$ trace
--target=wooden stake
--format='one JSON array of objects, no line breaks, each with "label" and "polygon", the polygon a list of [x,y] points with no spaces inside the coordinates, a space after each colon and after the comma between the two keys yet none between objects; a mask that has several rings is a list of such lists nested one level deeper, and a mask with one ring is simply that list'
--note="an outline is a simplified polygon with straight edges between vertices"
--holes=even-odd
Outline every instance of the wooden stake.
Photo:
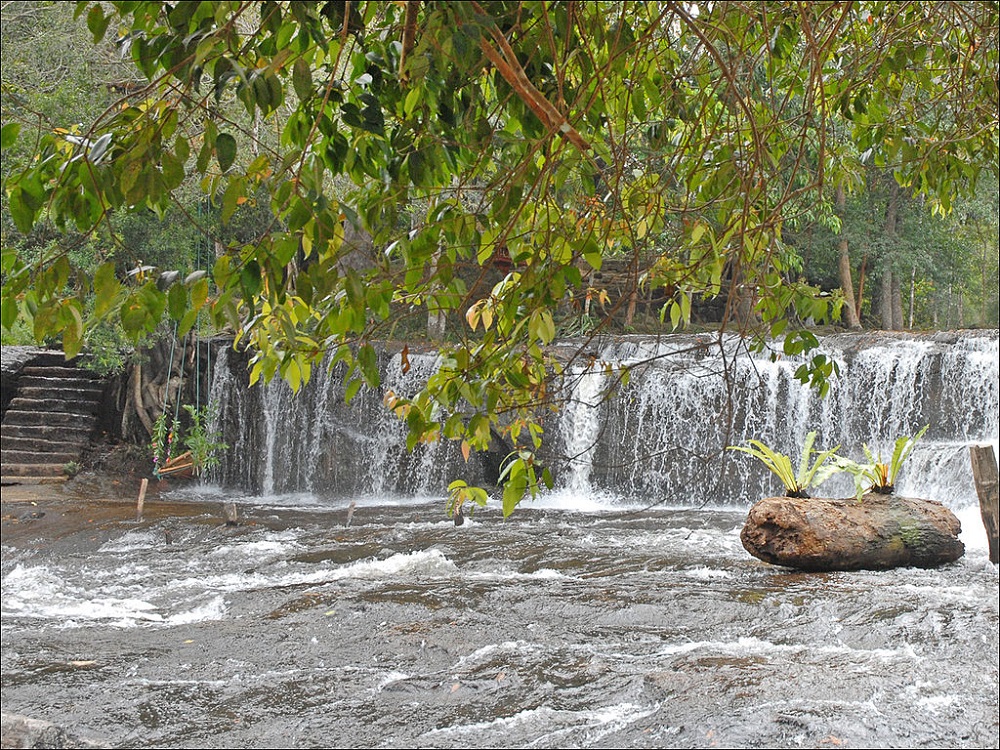
[{"label": "wooden stake", "polygon": [[992,446],[988,445],[970,446],[972,466],[983,521],[988,537],[990,561],[995,564],[1000,563],[1000,485],[997,462]]},{"label": "wooden stake", "polygon": [[142,478],[137,503],[136,522],[141,522],[143,518],[144,499],[148,486],[149,478]]},{"label": "wooden stake", "polygon": [[356,502],[352,501],[349,506],[347,513],[347,519],[346,517],[345,527],[350,527],[354,513],[356,509]]}]

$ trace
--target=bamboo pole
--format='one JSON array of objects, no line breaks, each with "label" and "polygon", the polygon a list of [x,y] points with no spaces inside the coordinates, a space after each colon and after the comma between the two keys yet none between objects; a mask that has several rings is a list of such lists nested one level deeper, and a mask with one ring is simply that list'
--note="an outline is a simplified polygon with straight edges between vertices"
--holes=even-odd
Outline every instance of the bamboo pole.
[{"label": "bamboo pole", "polygon": [[141,481],[139,493],[137,500],[136,513],[136,522],[142,522],[143,516],[144,499],[148,486],[149,478],[143,478]]},{"label": "bamboo pole", "polygon": [[976,488],[980,503],[981,514],[988,538],[990,561],[995,564],[1000,563],[1000,485],[997,462],[992,446],[988,445],[969,446]]}]

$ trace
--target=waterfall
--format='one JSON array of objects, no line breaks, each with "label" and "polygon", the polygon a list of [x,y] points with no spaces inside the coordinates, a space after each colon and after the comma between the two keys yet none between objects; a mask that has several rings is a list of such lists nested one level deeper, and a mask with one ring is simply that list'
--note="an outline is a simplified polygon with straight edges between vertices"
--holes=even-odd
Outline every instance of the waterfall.
[{"label": "waterfall", "polygon": [[590,486],[590,474],[596,449],[601,437],[601,422],[597,414],[605,395],[605,375],[602,369],[573,368],[569,374],[571,396],[563,406],[563,415],[560,432],[564,445],[564,453],[567,469],[564,484],[567,489],[576,493],[586,492]]},{"label": "waterfall", "polygon": [[229,351],[220,353],[211,395],[220,406],[218,417],[224,440],[230,448],[224,461],[211,477],[213,481],[268,496],[304,492],[319,496],[374,495],[386,496],[435,494],[453,478],[469,476],[467,481],[481,482],[478,463],[463,464],[459,447],[447,440],[419,446],[412,452],[406,450],[406,426],[382,404],[388,389],[402,396],[412,395],[437,367],[433,354],[410,354],[405,369],[400,353],[382,353],[380,365],[382,386],[377,392],[362,388],[349,405],[344,403],[343,367],[315,366],[310,381],[297,395],[281,380],[249,388],[246,357]]},{"label": "waterfall", "polygon": [[[599,344],[593,366],[566,368],[562,410],[545,424],[546,444],[558,454],[547,458],[559,486],[573,494],[602,493],[645,504],[660,501],[683,505],[745,505],[765,495],[780,492],[780,483],[753,458],[724,449],[756,438],[796,459],[807,432],[816,430],[818,448],[841,445],[841,454],[861,460],[863,443],[888,456],[897,437],[931,426],[900,475],[900,493],[940,499],[957,508],[976,503],[967,446],[998,440],[998,331],[927,334],[837,334],[822,338],[820,352],[837,363],[840,372],[823,400],[794,377],[804,359],[767,352],[749,353],[741,339],[711,335],[680,335],[657,338],[621,337]],[[398,351],[381,354],[382,388],[373,392],[363,388],[349,406],[343,403],[342,371],[317,366],[310,382],[296,397],[283,382],[248,389],[245,358],[229,351],[220,357],[212,387],[225,440],[232,448],[213,478],[221,484],[267,495],[306,491],[321,496],[374,495],[381,496],[442,495],[450,479],[487,482],[487,462],[464,461],[457,446],[445,440],[406,451],[406,427],[382,404],[386,390],[409,396],[438,366],[434,353],[410,353],[406,369]],[[609,365],[628,368],[631,384],[610,395],[617,378],[607,376]],[[850,478],[838,477],[822,487],[823,494],[852,494]]]},{"label": "waterfall", "polygon": [[[841,446],[841,455],[863,460],[862,443],[888,457],[897,436],[916,434],[926,423],[931,426],[901,474],[900,492],[928,497],[943,497],[960,506],[976,502],[967,447],[975,442],[998,442],[998,336],[993,332],[921,336],[884,334],[827,336],[819,351],[836,362],[840,372],[824,399],[794,378],[802,358],[747,353],[739,339],[668,337],[662,341],[630,340],[612,342],[601,351],[599,358],[632,368],[632,385],[616,399],[601,405],[601,438],[587,473],[593,487],[651,501],[661,500],[683,504],[747,504],[764,495],[781,492],[780,482],[751,457],[725,451],[726,445],[742,445],[754,438],[797,460],[807,432],[818,432],[816,447]],[[852,494],[852,482],[842,475],[823,487],[824,494]]]}]

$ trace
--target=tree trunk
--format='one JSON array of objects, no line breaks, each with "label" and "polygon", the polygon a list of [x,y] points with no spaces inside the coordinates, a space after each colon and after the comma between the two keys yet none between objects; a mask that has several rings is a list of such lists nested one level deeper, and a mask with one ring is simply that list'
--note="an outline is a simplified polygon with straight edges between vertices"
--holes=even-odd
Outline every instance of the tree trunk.
[{"label": "tree trunk", "polygon": [[629,294],[629,297],[624,324],[627,328],[632,326],[636,310],[638,297],[638,288],[633,287]]},{"label": "tree trunk", "polygon": [[904,326],[904,322],[901,293],[901,281],[898,273],[893,274],[892,289],[892,314],[893,330],[903,330]]},{"label": "tree trunk", "polygon": [[914,327],[915,293],[915,283],[916,267],[913,265],[911,272],[908,318],[908,328],[911,329]]},{"label": "tree trunk", "polygon": [[727,314],[736,324],[739,331],[744,332],[749,331],[758,321],[758,316],[754,308],[755,302],[753,290],[745,282],[745,278],[739,260],[732,268],[732,278],[727,307]]},{"label": "tree trunk", "polygon": [[[143,375],[143,368],[138,361],[133,365],[132,378],[132,404],[135,415],[137,416],[142,426],[146,430],[147,435],[151,436],[154,430],[153,421],[150,417],[143,403],[142,393]],[[123,433],[126,429],[123,425]]]},{"label": "tree trunk", "polygon": [[898,330],[901,326],[902,316],[900,311],[899,319],[900,327],[896,327],[894,283],[898,292],[898,282],[894,278],[892,270],[892,254],[895,246],[899,190],[894,178],[890,185],[890,192],[886,210],[886,214],[883,234],[885,247],[884,254],[881,260],[881,280],[879,302],[879,315],[883,329],[888,330]]},{"label": "tree trunk", "polygon": [[846,193],[842,185],[838,185],[836,189],[836,198],[837,210],[841,220],[841,233],[838,243],[838,262],[839,278],[845,302],[843,310],[845,322],[850,329],[862,329],[858,314],[853,285],[848,241],[843,232],[843,225],[846,213]]},{"label": "tree trunk", "polygon": [[885,330],[893,330],[893,310],[892,297],[893,275],[891,271],[887,266],[889,261],[886,259],[883,266],[880,282],[878,304],[878,314],[881,327]]},{"label": "tree trunk", "polygon": [[971,457],[974,479],[980,503],[981,516],[987,533],[990,561],[995,564],[1000,563],[1000,496],[997,461],[992,446],[987,445],[970,446]]},{"label": "tree trunk", "polygon": [[862,258],[859,273],[859,278],[858,291],[856,303],[856,314],[859,321],[862,319],[862,307],[867,277],[866,273],[867,269],[868,255],[866,252]]},{"label": "tree trunk", "polygon": [[957,560],[964,554],[964,544],[957,538],[962,526],[952,512],[935,501],[904,498],[893,495],[866,494],[860,503],[856,498],[836,499],[774,497],[761,500],[752,507],[740,537],[744,546],[754,557],[769,563],[811,571],[872,569],[877,570],[903,566],[932,567]]}]

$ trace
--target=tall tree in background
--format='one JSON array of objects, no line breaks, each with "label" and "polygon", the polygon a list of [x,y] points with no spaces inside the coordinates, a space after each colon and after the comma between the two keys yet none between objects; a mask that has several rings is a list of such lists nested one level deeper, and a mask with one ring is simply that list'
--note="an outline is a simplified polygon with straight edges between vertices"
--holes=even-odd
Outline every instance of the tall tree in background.
[{"label": "tall tree in background", "polygon": [[[839,168],[836,140],[890,172],[898,187],[948,211],[956,194],[974,185],[982,169],[997,171],[997,7],[995,3],[616,2],[233,2],[114,2],[77,5],[96,41],[117,31],[146,82],[73,135],[21,119],[3,123],[4,149],[29,140],[39,158],[6,180],[10,214],[22,233],[41,221],[85,233],[113,225],[116,214],[146,207],[163,214],[193,176],[226,221],[258,195],[269,195],[274,224],[256,241],[224,244],[211,278],[161,289],[154,279],[125,281],[108,263],[85,275],[58,252],[33,265],[5,249],[2,324],[27,315],[38,333],[61,333],[68,352],[79,347],[85,325],[82,296],[95,293],[94,317],[118,314],[129,333],[151,329],[165,312],[186,329],[203,307],[256,351],[251,379],[281,374],[296,388],[326,351],[347,366],[348,394],[379,380],[372,340],[390,333],[401,314],[421,310],[453,315],[467,324],[441,345],[442,366],[415,398],[391,402],[410,427],[411,441],[454,438],[467,450],[485,448],[494,428],[519,448],[509,470],[505,510],[538,484],[531,457],[542,436],[535,416],[561,366],[544,348],[556,336],[556,313],[568,298],[589,296],[587,279],[610,257],[629,258],[633,285],[650,284],[668,295],[663,314],[676,328],[689,318],[694,297],[726,297],[724,328],[734,320],[748,335],[783,334],[787,353],[808,350],[816,337],[789,322],[829,319],[841,303],[796,280],[801,258],[783,239],[787,225],[830,198]],[[347,224],[372,237],[367,262],[345,262]],[[821,388],[832,365],[818,355],[803,370]],[[234,95],[246,111],[238,118],[222,106]],[[498,282],[486,281],[501,259],[504,273]]]},{"label": "tall tree in background", "polygon": [[[842,310],[843,320],[850,329],[861,329],[861,325],[858,304],[854,291],[849,242],[845,233],[841,231],[837,242],[838,258],[838,273],[841,290],[844,296],[844,306]],[[838,184],[835,189],[837,214],[842,226],[846,218],[847,210],[847,201],[846,190],[843,184]]]}]

